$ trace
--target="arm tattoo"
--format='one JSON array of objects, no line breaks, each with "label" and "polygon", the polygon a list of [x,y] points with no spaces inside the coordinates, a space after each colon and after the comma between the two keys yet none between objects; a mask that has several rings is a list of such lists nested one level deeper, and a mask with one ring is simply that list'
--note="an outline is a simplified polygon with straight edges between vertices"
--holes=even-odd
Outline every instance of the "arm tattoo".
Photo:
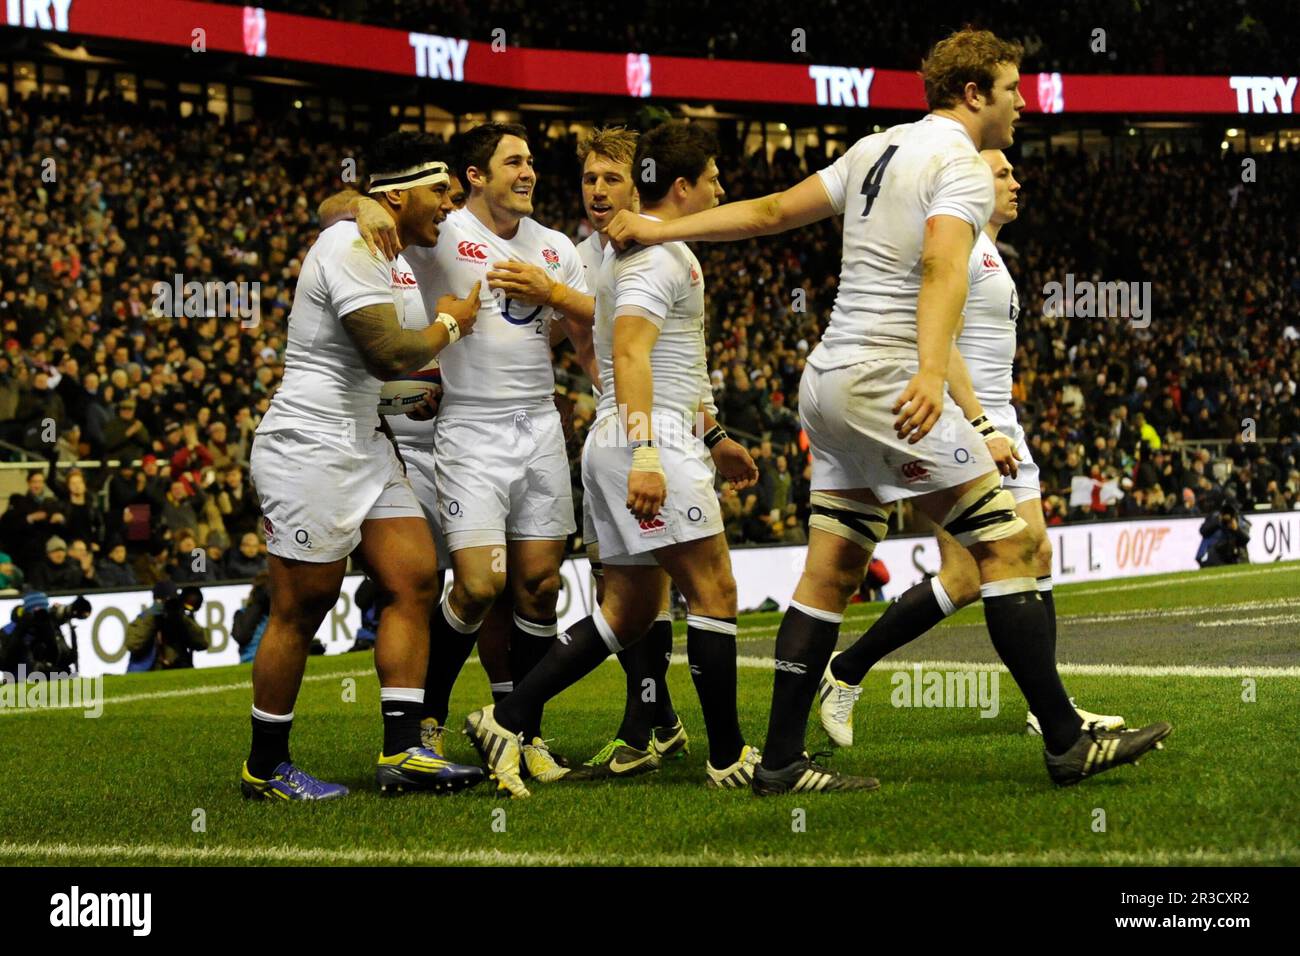
[{"label": "arm tattoo", "polygon": [[361,355],[368,372],[383,381],[387,381],[407,371],[421,368],[433,358],[438,350],[424,330],[403,329],[397,320],[394,308],[387,303],[365,307],[342,317],[342,323]]}]

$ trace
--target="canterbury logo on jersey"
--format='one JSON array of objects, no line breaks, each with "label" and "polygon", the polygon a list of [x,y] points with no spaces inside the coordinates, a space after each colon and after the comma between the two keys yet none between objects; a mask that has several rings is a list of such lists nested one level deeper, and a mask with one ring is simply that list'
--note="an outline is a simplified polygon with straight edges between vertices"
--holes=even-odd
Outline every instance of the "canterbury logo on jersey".
[{"label": "canterbury logo on jersey", "polygon": [[903,464],[900,470],[904,478],[910,483],[927,478],[929,474],[922,461],[917,460]]},{"label": "canterbury logo on jersey", "polygon": [[641,520],[638,522],[641,535],[645,536],[660,533],[666,530],[666,525],[660,516],[657,515],[650,519]]},{"label": "canterbury logo on jersey", "polygon": [[799,675],[803,675],[807,673],[807,669],[805,664],[797,662],[775,659],[774,664],[776,671],[783,671]]},{"label": "canterbury logo on jersey", "polygon": [[983,270],[996,271],[999,269],[999,265],[995,257],[990,253],[983,253],[982,264]]},{"label": "canterbury logo on jersey", "polygon": [[395,269],[390,268],[391,274],[391,284],[395,287],[413,288],[417,285],[416,280],[412,273],[408,272],[399,272]]},{"label": "canterbury logo on jersey", "polygon": [[459,257],[474,260],[487,260],[486,246],[482,243],[474,243],[466,240],[458,243],[457,248]]}]

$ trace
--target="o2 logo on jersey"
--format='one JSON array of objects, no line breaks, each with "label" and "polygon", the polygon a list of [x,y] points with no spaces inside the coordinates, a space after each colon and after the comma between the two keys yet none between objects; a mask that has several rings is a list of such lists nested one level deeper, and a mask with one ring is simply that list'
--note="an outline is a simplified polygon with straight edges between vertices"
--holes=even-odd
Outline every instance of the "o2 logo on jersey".
[{"label": "o2 logo on jersey", "polygon": [[457,500],[450,500],[447,505],[447,513],[451,516],[458,516],[462,514],[462,508],[460,504]]},{"label": "o2 logo on jersey", "polygon": [[[526,315],[515,315],[512,311],[511,307],[514,301],[498,290],[492,290],[503,318],[509,323],[516,326],[525,326],[534,321],[538,322],[537,334],[541,334],[542,330],[543,320],[538,318],[543,307],[540,305],[533,307],[531,312]],[[523,309],[528,307],[515,304],[515,309]]]},{"label": "o2 logo on jersey", "polygon": [[971,456],[969,451],[965,448],[958,447],[954,452],[954,460],[959,464],[965,464],[971,462]]},{"label": "o2 logo on jersey", "polygon": [[697,506],[691,506],[688,510],[687,515],[688,519],[693,522],[697,522],[701,520],[703,516],[703,513],[701,508]]},{"label": "o2 logo on jersey", "polygon": [[297,529],[294,534],[295,540],[298,544],[307,547],[311,547],[309,533],[304,529]]}]

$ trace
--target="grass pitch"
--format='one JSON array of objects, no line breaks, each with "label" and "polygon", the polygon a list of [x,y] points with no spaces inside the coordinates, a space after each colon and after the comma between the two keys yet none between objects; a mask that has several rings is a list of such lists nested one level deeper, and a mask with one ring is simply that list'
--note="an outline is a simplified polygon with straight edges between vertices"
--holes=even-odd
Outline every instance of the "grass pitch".
[{"label": "grass pitch", "polygon": [[[1295,715],[1300,704],[1300,564],[1273,564],[1058,588],[1059,658],[1067,687],[1088,710],[1126,715],[1131,726],[1164,718],[1176,728],[1163,751],[1073,788],[1057,790],[1047,780],[1038,739],[1024,735],[1024,701],[1007,673],[1000,672],[998,715],[985,720],[975,708],[904,708],[892,706],[893,675],[922,660],[954,671],[996,662],[976,606],[873,669],[856,713],[858,745],[831,758],[831,766],[881,778],[877,793],[755,799],[746,792],[715,792],[704,788],[705,743],[699,706],[683,659],[668,674],[675,705],[692,736],[692,753],[655,774],[622,783],[532,785],[528,801],[495,800],[487,784],[455,797],[379,798],[371,775],[380,737],[377,682],[366,654],[311,659],[296,714],[292,752],[301,767],[353,788],[352,796],[322,805],[249,804],[240,799],[236,776],[248,744],[249,667],[107,677],[104,716],[86,721],[79,711],[0,711],[0,749],[8,773],[0,797],[0,864],[23,864],[826,865],[1239,865],[1300,863],[1300,813],[1294,792]],[[579,761],[594,753],[618,726],[624,685],[622,672],[612,659],[549,706],[545,727],[555,749]],[[742,726],[751,742],[762,745],[771,689],[770,659],[779,614],[741,617],[739,695]],[[453,724],[490,697],[483,670],[471,660],[453,696]],[[881,604],[851,607],[841,638],[845,646],[881,612]],[[466,737],[455,735],[450,755],[466,763],[477,759]],[[810,720],[809,749],[830,748],[814,714]],[[343,701],[347,681],[355,681],[355,702]]]}]

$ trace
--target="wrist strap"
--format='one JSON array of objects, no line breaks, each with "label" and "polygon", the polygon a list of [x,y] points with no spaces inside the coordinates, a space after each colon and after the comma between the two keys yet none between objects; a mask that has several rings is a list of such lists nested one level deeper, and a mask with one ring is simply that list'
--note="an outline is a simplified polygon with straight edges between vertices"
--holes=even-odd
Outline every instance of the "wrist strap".
[{"label": "wrist strap", "polygon": [[662,475],[664,474],[660,460],[658,448],[651,446],[641,446],[633,449],[631,471],[653,472]]},{"label": "wrist strap", "polygon": [[707,431],[703,437],[706,448],[711,449],[721,442],[729,437],[721,425],[716,425]]},{"label": "wrist strap", "polygon": [[449,338],[449,344],[455,344],[461,337],[461,330],[459,324],[454,317],[449,314],[445,313],[439,313],[435,321],[444,326],[448,332]]},{"label": "wrist strap", "polygon": [[986,415],[982,414],[969,422],[987,442],[996,432],[996,429],[989,421]]},{"label": "wrist strap", "polygon": [[561,294],[564,287],[562,283],[552,280],[551,288],[547,298],[547,305],[553,308],[556,307],[556,303]]}]

